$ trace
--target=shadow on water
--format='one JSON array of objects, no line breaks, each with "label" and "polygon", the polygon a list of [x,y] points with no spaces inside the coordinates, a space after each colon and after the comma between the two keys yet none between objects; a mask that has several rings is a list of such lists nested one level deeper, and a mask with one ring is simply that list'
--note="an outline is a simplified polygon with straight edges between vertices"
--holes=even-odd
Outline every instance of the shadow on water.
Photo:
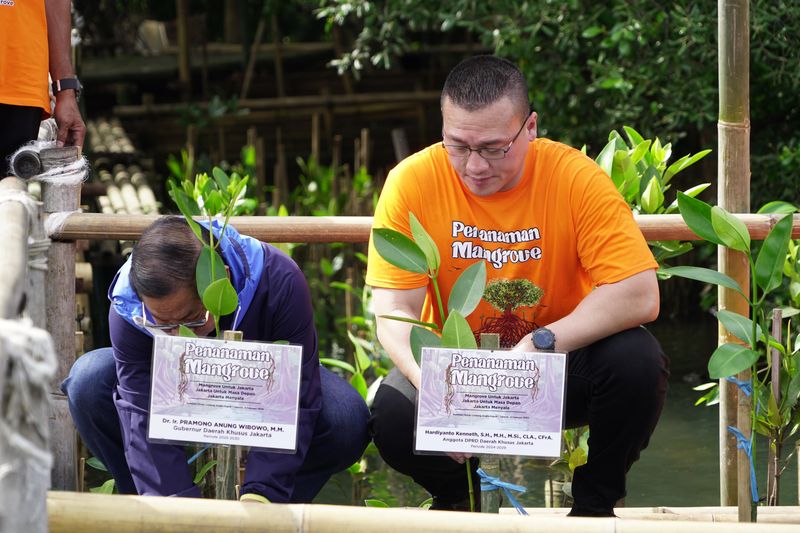
[{"label": "shadow on water", "polygon": [[[694,406],[694,402],[702,394],[692,390],[693,386],[708,381],[706,370],[707,361],[716,344],[717,323],[710,319],[689,323],[657,322],[649,328],[660,341],[671,362],[670,386],[665,407],[649,446],[629,472],[626,505],[632,507],[667,506],[719,506],[719,427],[717,407]],[[371,474],[363,484],[359,499],[370,498],[380,499],[392,506],[416,506],[429,496],[407,477],[390,470],[377,456],[369,459]],[[528,487],[528,492],[517,496],[524,506],[545,507],[544,487],[548,470],[540,462],[519,458],[503,460],[501,479]],[[342,473],[334,477],[315,501],[320,503],[363,504],[355,501],[350,474]],[[797,457],[793,457],[782,477],[781,505],[798,505]],[[757,473],[760,488],[764,492],[766,472],[766,446],[762,439],[757,448]]]}]

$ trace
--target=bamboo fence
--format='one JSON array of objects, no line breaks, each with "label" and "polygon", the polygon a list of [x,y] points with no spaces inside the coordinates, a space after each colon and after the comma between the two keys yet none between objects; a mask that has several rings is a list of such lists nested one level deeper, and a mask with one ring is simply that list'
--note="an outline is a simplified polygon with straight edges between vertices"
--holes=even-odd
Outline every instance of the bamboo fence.
[{"label": "bamboo fence", "polygon": [[[268,216],[242,216],[231,218],[231,224],[240,232],[266,242],[281,243],[362,243],[368,241],[372,218],[368,216],[292,216],[288,217]],[[159,215],[128,215],[89,213],[76,213],[69,216],[61,227],[51,231],[49,237],[54,240],[65,241],[80,239],[96,240],[113,239],[125,240],[138,239],[142,232],[157,219]],[[686,226],[680,215],[637,215],[636,220],[646,240],[698,240],[697,236]],[[782,215],[766,214],[736,214],[746,226],[753,240],[763,240]],[[794,214],[792,235],[795,239],[800,237],[800,215]]]},{"label": "bamboo fence", "polygon": [[797,524],[756,524],[702,521],[689,521],[560,517],[543,514],[535,516],[496,515],[456,512],[425,511],[416,509],[353,507],[299,504],[255,504],[230,501],[146,496],[128,496],[59,492],[50,492],[47,498],[50,533],[97,533],[111,531],[118,533],[204,533],[236,531],[243,533],[260,531],[303,533],[375,533],[404,533],[408,531],[438,533],[454,532],[463,533],[547,532],[568,533],[736,533],[740,532],[763,533],[797,533]]}]

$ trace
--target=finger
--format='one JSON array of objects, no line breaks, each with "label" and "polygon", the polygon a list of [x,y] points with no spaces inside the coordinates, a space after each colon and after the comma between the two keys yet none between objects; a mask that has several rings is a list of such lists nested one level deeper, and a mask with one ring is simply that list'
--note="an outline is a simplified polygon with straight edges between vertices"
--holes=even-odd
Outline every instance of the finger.
[{"label": "finger", "polygon": [[63,147],[68,139],[69,133],[69,126],[58,124],[58,130],[56,138],[56,145],[59,147]]}]

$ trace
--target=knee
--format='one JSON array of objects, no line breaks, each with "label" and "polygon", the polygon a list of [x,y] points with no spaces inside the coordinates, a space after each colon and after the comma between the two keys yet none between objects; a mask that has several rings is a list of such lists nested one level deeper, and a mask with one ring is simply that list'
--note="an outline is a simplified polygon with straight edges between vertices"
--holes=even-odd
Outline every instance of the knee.
[{"label": "knee", "polygon": [[384,383],[379,387],[374,400],[369,421],[369,429],[370,435],[384,460],[391,465],[397,460],[412,454],[413,443],[414,405],[404,394],[391,386]]},{"label": "knee", "polygon": [[591,355],[601,369],[607,373],[607,378],[618,390],[627,391],[636,396],[653,394],[657,397],[665,395],[669,372],[669,363],[658,342],[645,328],[639,327],[620,332],[596,343]]},{"label": "knee", "polygon": [[99,349],[85,354],[77,359],[70,370],[69,376],[61,383],[61,391],[67,396],[69,404],[80,411],[88,411],[96,403],[99,396],[106,394],[112,389],[116,380],[116,373],[114,359],[110,349]]},{"label": "knee", "polygon": [[369,411],[363,399],[353,387],[342,379],[326,369],[321,368],[322,406],[320,417],[324,422],[324,426],[329,428],[337,434],[343,450],[358,450],[359,457],[367,445],[369,440],[367,426]]}]

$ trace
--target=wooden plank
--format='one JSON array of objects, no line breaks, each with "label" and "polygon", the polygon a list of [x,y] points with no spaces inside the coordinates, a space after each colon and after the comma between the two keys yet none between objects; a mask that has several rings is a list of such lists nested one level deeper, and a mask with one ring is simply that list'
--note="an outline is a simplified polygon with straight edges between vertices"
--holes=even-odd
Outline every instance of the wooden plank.
[{"label": "wooden plank", "polygon": [[[281,217],[241,216],[231,218],[231,224],[242,233],[267,242],[292,242],[315,243],[338,242],[367,242],[372,223],[372,216],[299,216]],[[145,228],[154,222],[159,215],[120,215],[96,213],[75,213],[68,218],[61,229],[50,234],[50,238],[57,240],[87,239],[92,240],[117,239],[138,239]],[[641,215],[634,217],[647,240],[696,240],[697,236],[690,231],[679,215]],[[744,222],[754,240],[764,239],[770,230],[780,219],[780,215],[743,214],[735,216]],[[800,238],[800,215],[794,214],[793,220],[792,238]]]},{"label": "wooden plank", "polygon": [[[75,360],[76,303],[75,288],[75,264],[76,246],[74,241],[51,242],[47,255],[48,267],[45,284],[46,316],[47,329],[51,334],[58,359],[56,375],[51,385],[51,395],[53,399],[53,412],[50,429],[53,443],[58,443],[53,449],[54,465],[52,476],[52,486],[60,489],[75,490],[77,486],[77,439],[74,426],[67,408],[66,399],[59,387]],[[45,213],[76,211],[79,206],[80,184],[66,184],[55,182],[43,184],[42,193]]]}]

